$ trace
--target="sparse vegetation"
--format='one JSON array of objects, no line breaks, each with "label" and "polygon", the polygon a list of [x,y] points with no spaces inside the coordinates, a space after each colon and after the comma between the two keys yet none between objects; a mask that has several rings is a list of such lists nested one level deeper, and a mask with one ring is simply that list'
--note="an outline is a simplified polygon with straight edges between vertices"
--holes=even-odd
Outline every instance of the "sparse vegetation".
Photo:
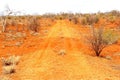
[{"label": "sparse vegetation", "polygon": [[20,56],[13,56],[15,55],[8,57],[9,58],[4,58],[2,57],[1,59],[3,66],[16,65],[19,63]]},{"label": "sparse vegetation", "polygon": [[3,74],[10,74],[15,73],[15,65],[11,65],[7,66],[3,66]]},{"label": "sparse vegetation", "polygon": [[8,24],[7,20],[12,13],[14,13],[10,10],[9,6],[6,6],[6,13],[8,14],[4,15],[4,13],[0,18],[2,19],[0,19],[2,23],[1,22],[2,26],[2,32],[5,32],[6,30],[6,26],[7,28]]},{"label": "sparse vegetation", "polygon": [[91,49],[95,52],[96,56],[99,56],[103,49],[109,45],[115,43],[118,39],[119,38],[118,35],[111,30],[106,30],[102,27],[98,28],[94,28],[92,25],[91,31],[91,35],[90,33],[89,37],[87,37],[87,40],[90,45]]},{"label": "sparse vegetation", "polygon": [[1,60],[3,65],[3,74],[11,74],[16,72],[16,68],[15,70],[17,64],[19,63],[20,56],[11,56],[7,58],[3,58],[2,56]]},{"label": "sparse vegetation", "polygon": [[[6,17],[4,22],[6,27],[1,26],[0,29],[3,32],[0,32],[0,43],[1,41],[0,48],[0,55],[5,57],[1,57],[1,62],[0,66],[3,68],[0,68],[1,72],[2,75],[7,77],[24,80],[25,79],[32,79],[30,80],[39,79],[50,79],[48,78],[54,79],[51,74],[57,73],[55,78],[60,78],[61,80],[68,79],[74,80],[75,79],[84,79],[86,80],[86,78],[92,80],[96,79],[97,80],[97,77],[100,77],[99,79],[102,80],[106,79],[105,77],[107,77],[113,80],[120,80],[118,79],[112,79],[112,77],[110,73],[114,72],[109,66],[109,65],[106,66],[105,64],[110,61],[114,60],[114,56],[115,58],[119,58],[120,55],[116,55],[112,53],[120,52],[120,41],[119,37],[120,31],[118,31],[118,28],[120,28],[120,21],[119,12],[113,11],[114,12],[96,13],[87,14],[75,13],[77,14],[71,13],[65,13],[53,14],[49,13],[42,15],[22,15],[18,16],[10,15],[8,17],[4,16],[2,16],[4,21],[4,17]],[[18,66],[20,57],[18,56],[9,56],[12,54],[5,54],[9,52],[16,55],[21,55],[23,56],[20,66],[19,64]],[[102,71],[100,70],[111,70],[109,71],[105,71],[106,75],[102,79],[101,77],[102,73],[104,75]],[[9,80],[9,78],[0,77],[0,80]],[[101,56],[102,57],[97,57],[89,56],[89,54],[93,54],[97,56]],[[91,69],[99,69],[96,74],[95,70],[91,70],[90,71],[91,67],[95,67]],[[85,38],[87,40],[87,44],[84,43]],[[81,36],[83,35],[87,36],[86,38]],[[47,72],[51,72],[47,74],[43,74]],[[100,26],[105,26],[103,27],[98,27]],[[92,75],[88,75],[92,73]],[[120,74],[115,75],[116,76]],[[103,53],[102,55],[100,54]],[[67,69],[67,74],[66,72]],[[76,75],[79,74],[81,75]]]},{"label": "sparse vegetation", "polygon": [[28,25],[29,29],[35,32],[38,32],[39,31],[39,27],[40,27],[39,21],[37,17],[33,16],[34,17],[29,18]]},{"label": "sparse vegetation", "polygon": [[94,14],[88,15],[90,14],[88,14],[84,15],[81,19],[81,23],[84,25],[92,25],[98,22],[99,20],[98,16]]}]

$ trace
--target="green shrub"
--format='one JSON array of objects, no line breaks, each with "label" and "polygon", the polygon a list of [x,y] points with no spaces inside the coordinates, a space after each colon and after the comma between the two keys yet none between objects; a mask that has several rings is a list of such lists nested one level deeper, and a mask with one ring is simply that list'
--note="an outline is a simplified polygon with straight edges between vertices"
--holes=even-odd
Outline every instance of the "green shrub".
[{"label": "green shrub", "polygon": [[103,35],[103,39],[105,43],[106,41],[106,44],[112,44],[116,42],[119,38],[119,34],[118,36],[117,32],[115,32],[112,30],[105,30]]},{"label": "green shrub", "polygon": [[91,33],[89,37],[87,37],[87,41],[89,42],[91,49],[95,52],[96,56],[99,56],[103,49],[109,45],[114,43],[119,39],[119,35],[115,32],[111,30],[106,30],[100,27],[101,28],[96,28],[92,27],[91,29]]}]

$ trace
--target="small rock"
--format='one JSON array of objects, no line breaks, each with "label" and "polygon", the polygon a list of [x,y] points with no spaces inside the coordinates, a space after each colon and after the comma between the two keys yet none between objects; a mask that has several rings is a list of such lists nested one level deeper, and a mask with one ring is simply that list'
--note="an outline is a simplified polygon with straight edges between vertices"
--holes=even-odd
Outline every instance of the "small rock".
[{"label": "small rock", "polygon": [[66,51],[65,53],[65,49],[64,51],[63,49],[59,51],[59,55],[65,55]]},{"label": "small rock", "polygon": [[113,59],[112,58],[111,56],[106,56],[105,58],[109,60]]}]

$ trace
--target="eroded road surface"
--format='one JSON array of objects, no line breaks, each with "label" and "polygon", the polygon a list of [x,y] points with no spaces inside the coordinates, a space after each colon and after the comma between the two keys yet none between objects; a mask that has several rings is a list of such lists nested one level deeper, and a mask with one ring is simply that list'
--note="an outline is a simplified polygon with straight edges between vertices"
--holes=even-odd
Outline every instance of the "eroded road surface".
[{"label": "eroded road surface", "polygon": [[[33,53],[27,54],[23,56],[18,66],[18,69],[14,76],[15,80],[120,80],[120,77],[118,71],[115,71],[108,68],[103,68],[105,67],[100,65],[102,64],[99,64],[99,60],[98,58],[94,61],[96,66],[92,66],[94,65],[88,60],[91,59],[92,59],[92,57],[84,54],[83,52],[82,54],[82,44],[78,41],[80,41],[80,34],[77,34],[78,30],[73,27],[68,25],[65,21],[57,21],[57,23],[53,26],[51,28],[48,32],[48,35],[44,38],[44,42],[40,45],[42,46],[40,50]],[[103,62],[107,62],[106,60]],[[97,62],[98,60],[98,64]],[[107,67],[107,65],[105,66]],[[117,72],[117,76],[116,74]],[[62,53],[64,54],[61,54]]]}]

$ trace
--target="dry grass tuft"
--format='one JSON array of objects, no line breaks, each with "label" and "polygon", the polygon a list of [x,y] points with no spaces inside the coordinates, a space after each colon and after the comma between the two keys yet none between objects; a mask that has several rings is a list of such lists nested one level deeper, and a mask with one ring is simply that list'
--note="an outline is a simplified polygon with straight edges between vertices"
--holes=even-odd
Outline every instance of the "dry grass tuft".
[{"label": "dry grass tuft", "polygon": [[3,66],[3,74],[10,74],[15,73],[15,65],[12,65],[8,66]]},{"label": "dry grass tuft", "polygon": [[2,63],[4,66],[11,65],[17,65],[19,62],[20,56],[13,56],[15,55],[11,56],[8,58],[2,58],[4,57],[1,58],[2,62]]},{"label": "dry grass tuft", "polygon": [[1,58],[3,66],[2,68],[3,70],[3,74],[11,74],[16,72],[16,66],[19,62],[20,56],[13,56],[15,55],[9,57],[7,58],[2,58],[4,57]]}]

